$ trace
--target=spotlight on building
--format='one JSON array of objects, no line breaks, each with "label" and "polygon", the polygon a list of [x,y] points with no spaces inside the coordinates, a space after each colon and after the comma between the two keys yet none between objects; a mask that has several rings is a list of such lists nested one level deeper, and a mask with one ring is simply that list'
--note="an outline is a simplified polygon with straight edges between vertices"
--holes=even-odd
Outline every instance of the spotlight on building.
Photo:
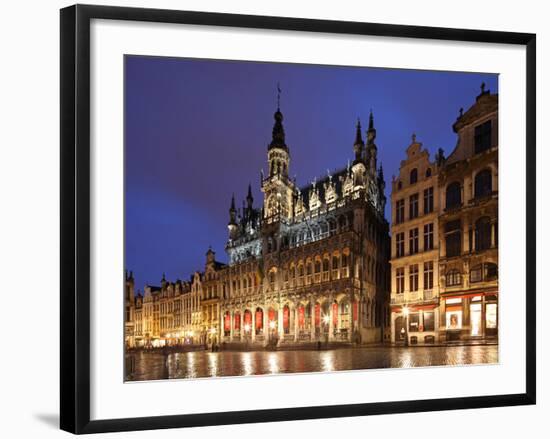
[{"label": "spotlight on building", "polygon": [[275,321],[271,320],[269,323],[269,326],[271,330],[274,330],[276,326],[276,325]]},{"label": "spotlight on building", "polygon": [[330,320],[330,319],[329,315],[324,315],[323,318],[323,322],[326,324],[328,324]]},{"label": "spotlight on building", "polygon": [[248,323],[244,325],[244,328],[245,332],[248,332],[246,333],[250,332],[250,328],[251,329],[249,324]]},{"label": "spotlight on building", "polygon": [[406,306],[404,306],[402,310],[404,316],[407,317],[408,317],[409,313],[409,308]]}]

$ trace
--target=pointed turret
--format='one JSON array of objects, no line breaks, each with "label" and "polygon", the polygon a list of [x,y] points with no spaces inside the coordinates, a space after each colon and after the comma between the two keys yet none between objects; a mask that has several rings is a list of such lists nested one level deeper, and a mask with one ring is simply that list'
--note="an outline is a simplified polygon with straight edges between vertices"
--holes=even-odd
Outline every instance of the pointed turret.
[{"label": "pointed turret", "polygon": [[372,176],[376,175],[377,161],[377,148],[375,142],[376,134],[376,130],[374,127],[374,119],[372,109],[369,116],[369,124],[367,132],[367,140],[366,155],[365,160],[370,171]]},{"label": "pointed turret", "polygon": [[250,211],[253,207],[253,201],[254,201],[252,193],[251,184],[249,183],[248,187],[248,191],[246,199],[248,208]]},{"label": "pointed turret", "polygon": [[234,239],[236,238],[238,234],[237,217],[237,211],[235,205],[235,198],[233,193],[231,200],[231,202],[229,210],[229,220],[228,224],[229,236],[230,239]]},{"label": "pointed turret", "polygon": [[356,129],[356,134],[354,144],[355,160],[356,162],[360,161],[363,154],[364,147],[364,143],[362,138],[361,125],[359,117],[357,120]]},{"label": "pointed turret", "polygon": [[385,187],[385,183],[384,178],[383,169],[382,165],[380,165],[378,171],[378,176],[377,178],[379,187],[382,189]]},{"label": "pointed turret", "polygon": [[233,193],[231,200],[231,202],[229,210],[229,225],[236,224],[236,213],[237,213],[235,205],[235,198]]},{"label": "pointed turret", "polygon": [[372,110],[371,109],[369,116],[369,124],[367,132],[367,145],[374,145],[374,141],[376,137],[376,130],[374,127],[374,119]]}]

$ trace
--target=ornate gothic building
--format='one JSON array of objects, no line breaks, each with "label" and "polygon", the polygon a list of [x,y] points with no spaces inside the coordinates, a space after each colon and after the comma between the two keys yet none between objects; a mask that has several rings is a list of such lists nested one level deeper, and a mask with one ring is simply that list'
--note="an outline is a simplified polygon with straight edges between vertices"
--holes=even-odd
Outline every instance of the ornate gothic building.
[{"label": "ornate gothic building", "polygon": [[268,174],[261,177],[262,205],[255,207],[250,185],[242,208],[237,210],[234,196],[230,204],[226,249],[229,263],[223,264],[215,260],[215,253],[208,249],[204,272],[196,272],[186,281],[167,282],[163,277],[160,287],[146,286],[144,295],[135,295],[132,275],[126,277],[127,331],[126,341],[129,346],[163,346],[169,344],[221,344],[226,347],[253,346],[286,346],[320,342],[341,343],[360,343],[379,342],[390,336],[389,325],[390,240],[389,225],[384,217],[386,198],[384,194],[385,185],[382,168],[377,168],[376,130],[371,112],[365,143],[359,120],[356,127],[353,162],[333,173],[314,179],[310,185],[299,187],[289,176],[291,153],[286,141],[281,110],[277,108],[271,140],[267,147]]},{"label": "ornate gothic building", "polygon": [[366,145],[362,138],[362,130],[358,120],[354,145],[355,161],[333,174],[314,179],[311,185],[299,188],[289,176],[291,153],[286,141],[281,110],[277,108],[271,142],[267,145],[268,176],[262,174],[261,185],[263,202],[261,207],[255,207],[250,186],[243,210],[237,211],[233,197],[229,211],[229,237],[226,248],[230,264],[224,269],[221,303],[221,341],[227,343],[290,344],[322,341],[363,343],[383,340],[383,329],[388,321],[387,307],[389,299],[389,247],[388,224],[384,218],[385,198],[382,168],[377,169],[376,132],[372,113],[369,119]]}]

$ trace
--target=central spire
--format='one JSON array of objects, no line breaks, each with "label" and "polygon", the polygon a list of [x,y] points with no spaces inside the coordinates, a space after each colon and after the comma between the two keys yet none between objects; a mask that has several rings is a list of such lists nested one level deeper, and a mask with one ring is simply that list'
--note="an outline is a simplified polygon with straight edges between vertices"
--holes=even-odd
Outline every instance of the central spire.
[{"label": "central spire", "polygon": [[277,109],[274,115],[275,122],[273,127],[272,134],[272,140],[269,145],[268,149],[275,148],[281,148],[288,151],[288,148],[285,142],[285,134],[283,124],[283,115],[280,110],[280,101],[281,89],[279,84],[277,84]]}]

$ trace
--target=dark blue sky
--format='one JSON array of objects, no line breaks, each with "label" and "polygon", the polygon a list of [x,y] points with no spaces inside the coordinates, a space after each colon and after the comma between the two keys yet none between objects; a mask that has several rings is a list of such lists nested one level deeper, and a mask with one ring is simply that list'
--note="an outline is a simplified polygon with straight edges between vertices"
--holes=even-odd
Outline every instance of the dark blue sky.
[{"label": "dark blue sky", "polygon": [[457,73],[329,66],[126,56],[125,65],[125,266],[134,272],[137,288],[142,290],[145,283],[158,285],[164,271],[169,280],[188,278],[193,271],[204,267],[205,253],[210,244],[220,260],[226,262],[224,247],[227,237],[228,208],[233,191],[240,207],[251,182],[256,207],[262,202],[259,184],[261,168],[267,169],[267,145],[270,141],[276,102],[276,88],[279,81],[282,90],[281,101],[287,143],[291,154],[290,174],[302,185],[332,169],[343,167],[352,156],[356,121],[359,116],[366,129],[369,110],[373,110],[377,135],[378,157],[384,168],[388,200],[391,177],[396,173],[414,131],[432,156],[440,146],[448,154],[457,142],[451,127],[461,106],[466,111],[474,102],[483,80],[493,92],[497,92],[498,76],[494,74]]}]

